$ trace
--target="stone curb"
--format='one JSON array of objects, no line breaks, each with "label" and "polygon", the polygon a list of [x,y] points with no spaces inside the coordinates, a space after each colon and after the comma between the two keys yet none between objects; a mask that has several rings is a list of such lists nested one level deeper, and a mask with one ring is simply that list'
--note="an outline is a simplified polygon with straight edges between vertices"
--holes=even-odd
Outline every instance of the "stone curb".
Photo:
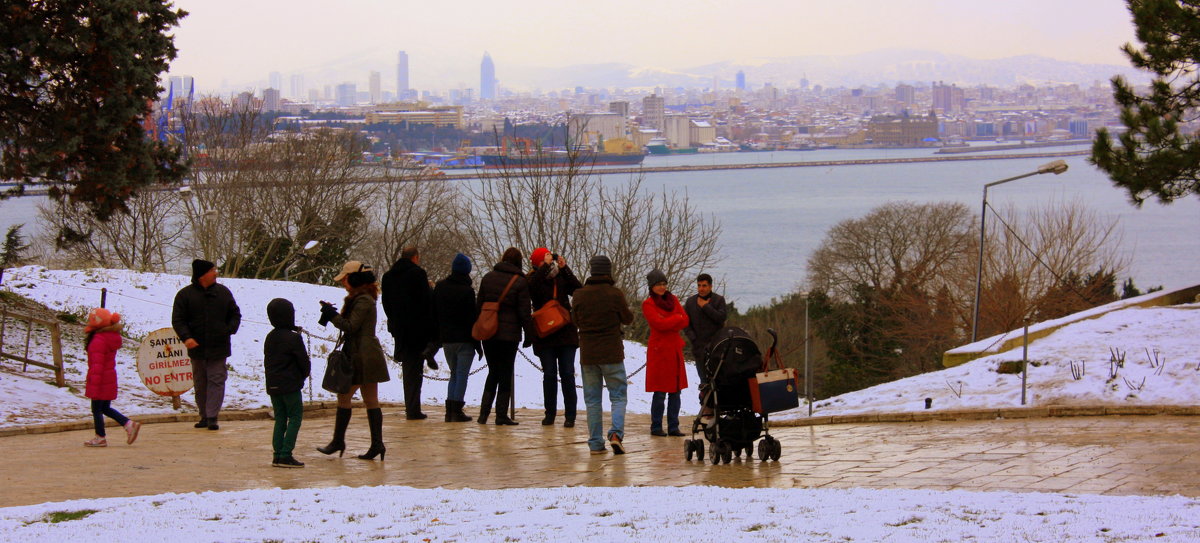
[{"label": "stone curb", "polygon": [[[94,424],[90,421],[73,421],[4,428],[0,428],[0,438],[18,435],[53,433],[92,429]],[[182,422],[193,422],[197,420],[196,413],[188,412],[186,413],[167,413],[138,415],[135,420],[143,424]],[[220,421],[266,420],[271,418],[271,408],[221,411]],[[336,401],[319,401],[304,403],[305,417],[318,416],[328,416],[336,407]],[[381,407],[386,408],[402,407],[403,403],[389,402],[381,402]],[[360,409],[366,406],[360,402],[354,402],[351,407]],[[109,420],[105,427],[116,427],[115,422]]]},{"label": "stone curb", "polygon": [[1033,418],[1098,416],[1151,416],[1155,415],[1178,416],[1200,416],[1200,406],[1148,405],[1144,406],[1057,406],[1026,408],[968,410],[824,416],[807,418],[772,421],[770,426],[785,427],[797,427],[840,424],[884,423],[908,423],[915,422],[981,420]]}]

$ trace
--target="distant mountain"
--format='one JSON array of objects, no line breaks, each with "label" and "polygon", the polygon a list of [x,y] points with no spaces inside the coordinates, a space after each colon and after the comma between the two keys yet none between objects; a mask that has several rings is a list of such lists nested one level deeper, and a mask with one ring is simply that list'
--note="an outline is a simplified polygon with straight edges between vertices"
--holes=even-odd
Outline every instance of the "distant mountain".
[{"label": "distant mountain", "polygon": [[940,81],[966,86],[982,84],[997,86],[1013,86],[1025,83],[1073,83],[1088,87],[1097,80],[1105,84],[1115,74],[1137,82],[1149,81],[1148,75],[1128,66],[1071,62],[1034,55],[1026,55],[996,59],[977,59],[931,51],[888,49],[853,55],[837,56],[828,55],[727,61],[688,68],[677,71],[615,63],[571,66],[560,68],[513,67],[506,69],[503,78],[508,86],[548,89],[580,86],[595,88],[711,87],[713,78],[717,78],[722,89],[732,87],[736,72],[743,70],[751,87],[757,87],[769,82],[780,88],[797,87],[805,77],[811,85],[857,87],[883,83]]}]

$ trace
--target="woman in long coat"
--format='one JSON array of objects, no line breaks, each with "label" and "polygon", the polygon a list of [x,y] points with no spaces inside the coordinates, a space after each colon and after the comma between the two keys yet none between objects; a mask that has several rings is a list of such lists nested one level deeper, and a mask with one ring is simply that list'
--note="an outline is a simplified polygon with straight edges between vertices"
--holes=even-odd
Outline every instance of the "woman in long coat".
[{"label": "woman in long coat", "polygon": [[495,402],[495,425],[518,425],[507,413],[513,390],[514,368],[516,353],[524,334],[527,344],[532,338],[532,316],[529,286],[521,267],[523,258],[520,250],[510,247],[504,253],[500,261],[481,280],[476,302],[477,314],[485,302],[499,302],[497,331],[491,338],[481,341],[488,367],[488,372],[482,397],[478,423],[485,424]]},{"label": "woman in long coat", "polygon": [[[651,434],[655,436],[683,436],[679,429],[680,391],[688,386],[683,353],[684,342],[681,331],[688,326],[689,320],[677,297],[668,291],[667,278],[661,270],[654,269],[646,276],[651,294],[642,302],[642,310],[650,329],[647,352],[646,381],[647,392],[653,393],[651,409]],[[663,432],[664,399],[666,403],[667,431]]]},{"label": "woman in long coat", "polygon": [[372,461],[377,455],[382,461],[386,455],[382,435],[382,413],[378,398],[378,383],[390,380],[383,351],[376,334],[379,290],[373,268],[357,261],[350,261],[344,265],[341,273],[333,279],[347,290],[343,308],[339,313],[331,304],[323,304],[321,310],[322,317],[344,333],[344,351],[353,364],[353,385],[348,393],[337,395],[337,406],[333,440],[327,445],[316,449],[323,454],[344,453],[345,445],[345,433],[351,417],[351,402],[356,391],[361,391],[367,414],[371,438],[370,449],[358,458]]}]

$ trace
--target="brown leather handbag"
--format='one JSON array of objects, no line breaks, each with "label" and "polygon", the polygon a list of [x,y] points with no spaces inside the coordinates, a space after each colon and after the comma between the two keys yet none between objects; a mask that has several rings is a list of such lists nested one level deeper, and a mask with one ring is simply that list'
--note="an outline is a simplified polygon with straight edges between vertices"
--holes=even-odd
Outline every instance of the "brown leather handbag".
[{"label": "brown leather handbag", "polygon": [[557,280],[555,283],[552,298],[532,314],[536,332],[540,338],[544,338],[552,334],[571,322],[569,312],[557,300]]},{"label": "brown leather handbag", "polygon": [[490,339],[497,333],[499,325],[498,318],[498,313],[501,303],[504,299],[518,276],[514,274],[497,300],[498,301],[484,302],[480,308],[480,313],[472,328],[472,337],[477,340],[481,341]]}]

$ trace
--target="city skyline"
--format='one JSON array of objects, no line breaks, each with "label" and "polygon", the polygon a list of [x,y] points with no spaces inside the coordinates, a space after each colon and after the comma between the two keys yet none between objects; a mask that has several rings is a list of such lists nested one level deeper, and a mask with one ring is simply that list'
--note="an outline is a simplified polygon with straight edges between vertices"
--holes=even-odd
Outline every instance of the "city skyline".
[{"label": "city skyline", "polygon": [[[515,5],[464,1],[452,8],[436,4],[405,5],[365,0],[345,2],[332,11],[325,3],[266,0],[249,4],[217,0],[180,0],[175,5],[191,13],[175,31],[179,57],[171,64],[170,75],[194,75],[201,90],[266,86],[269,73],[303,74],[308,81],[353,82],[365,87],[369,71],[383,71],[385,81],[396,81],[396,52],[403,49],[410,57],[410,89],[470,88],[476,86],[480,56],[487,50],[506,74],[500,83],[507,88],[533,88],[521,75],[530,69],[611,62],[668,71],[721,62],[752,66],[767,59],[812,55],[849,55],[888,48],[921,49],[985,60],[1032,54],[1065,61],[1128,66],[1119,46],[1134,39],[1132,22],[1122,0],[1066,0],[1050,3],[1023,0],[1001,3],[913,0],[902,4],[875,1],[833,6],[811,2],[761,2],[731,7],[728,3],[663,1],[649,4],[618,0],[600,5],[567,5],[541,0],[523,0]],[[429,24],[453,19],[454,25]]]}]

